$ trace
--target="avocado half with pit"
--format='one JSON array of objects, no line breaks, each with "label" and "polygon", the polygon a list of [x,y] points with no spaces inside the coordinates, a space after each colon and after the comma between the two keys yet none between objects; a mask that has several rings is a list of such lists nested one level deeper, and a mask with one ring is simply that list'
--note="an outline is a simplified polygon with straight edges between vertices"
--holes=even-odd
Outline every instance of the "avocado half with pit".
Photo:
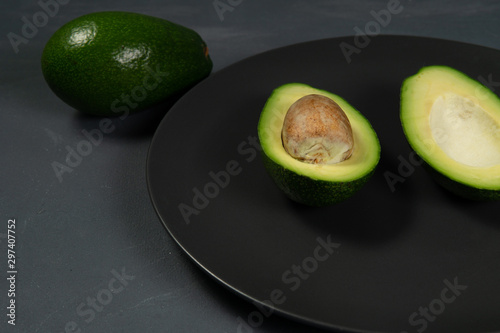
[{"label": "avocado half with pit", "polygon": [[380,158],[380,145],[377,135],[368,120],[345,100],[335,94],[300,83],[289,83],[276,88],[268,99],[261,113],[258,125],[258,135],[262,147],[264,166],[271,177],[280,189],[292,200],[309,206],[325,206],[335,204],[350,198],[367,182],[374,172]]},{"label": "avocado half with pit", "polygon": [[480,200],[500,200],[500,100],[497,95],[477,81],[461,72],[446,66],[429,66],[423,68],[416,74],[406,79],[402,84],[400,118],[405,135],[411,147],[425,162],[437,182],[450,191],[465,198]]}]

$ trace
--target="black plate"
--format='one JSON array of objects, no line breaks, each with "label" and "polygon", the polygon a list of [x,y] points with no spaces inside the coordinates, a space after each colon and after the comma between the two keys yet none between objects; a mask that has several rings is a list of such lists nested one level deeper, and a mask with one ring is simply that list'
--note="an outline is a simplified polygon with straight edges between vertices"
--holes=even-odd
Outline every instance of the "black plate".
[{"label": "black plate", "polygon": [[[377,36],[363,42],[350,37],[312,41],[273,50],[244,60],[214,74],[183,96],[162,121],[152,142],[148,159],[148,182],[153,203],[165,227],[187,254],[203,269],[227,287],[257,304],[273,305],[271,311],[260,306],[237,324],[242,332],[260,326],[270,311],[322,327],[358,332],[483,332],[500,331],[500,239],[499,203],[472,202],[455,197],[435,184],[409,149],[399,122],[399,91],[402,81],[426,65],[448,65],[488,84],[494,89],[500,86],[500,51],[452,41],[404,36]],[[364,188],[348,201],[329,208],[308,208],[289,201],[276,187],[264,170],[256,141],[258,120],[261,109],[274,88],[288,82],[300,82],[341,95],[370,120],[381,141],[382,156],[375,175]],[[353,50],[348,63],[342,48]]]}]

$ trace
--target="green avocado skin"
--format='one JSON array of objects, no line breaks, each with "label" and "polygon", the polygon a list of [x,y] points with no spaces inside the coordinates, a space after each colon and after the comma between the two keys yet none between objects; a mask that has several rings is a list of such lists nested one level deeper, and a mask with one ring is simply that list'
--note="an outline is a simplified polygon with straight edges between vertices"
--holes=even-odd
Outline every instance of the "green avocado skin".
[{"label": "green avocado skin", "polygon": [[436,170],[430,165],[424,161],[423,166],[424,168],[429,174],[435,182],[450,192],[458,196],[469,200],[478,201],[495,201],[500,200],[500,190],[492,190],[479,188],[470,186],[451,179]]},{"label": "green avocado skin", "polygon": [[53,34],[46,44],[41,57],[42,72],[48,85],[57,96],[73,108],[85,113],[106,116],[127,114],[143,110],[188,89],[209,75],[213,65],[208,53],[207,45],[194,30],[163,19],[137,13],[112,11],[91,13],[77,18],[65,24]]},{"label": "green avocado skin", "polygon": [[375,168],[363,176],[355,180],[348,182],[331,182],[313,179],[296,173],[283,167],[274,161],[263,152],[262,156],[264,167],[275,183],[284,193],[289,199],[302,204],[315,207],[320,207],[332,205],[342,202],[353,196],[357,192],[365,185],[375,172]]}]

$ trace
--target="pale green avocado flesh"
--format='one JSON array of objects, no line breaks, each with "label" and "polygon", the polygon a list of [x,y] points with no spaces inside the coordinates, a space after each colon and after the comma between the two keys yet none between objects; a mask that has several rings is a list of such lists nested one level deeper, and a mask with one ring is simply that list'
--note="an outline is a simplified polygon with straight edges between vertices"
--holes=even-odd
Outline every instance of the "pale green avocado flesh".
[{"label": "pale green avocado flesh", "polygon": [[[258,125],[258,133],[263,152],[264,167],[281,190],[291,199],[300,203],[312,206],[326,206],[341,202],[349,198],[362,188],[372,175],[380,158],[380,145],[377,135],[368,120],[358,111],[342,98],[329,92],[314,88],[308,85],[299,83],[289,83],[275,89],[267,101],[261,113]],[[281,135],[285,115],[292,104],[300,98],[310,94],[318,94],[328,97],[338,104],[347,116],[351,124],[354,140],[354,146],[352,154],[348,159],[336,164],[311,164],[295,159],[286,152],[283,146]]]},{"label": "pale green avocado flesh", "polygon": [[402,85],[400,118],[406,138],[413,149],[425,162],[437,182],[452,192],[466,198],[482,200],[500,200],[500,99],[490,90],[477,81],[452,68],[444,66],[429,66],[423,68],[416,74],[406,79]]}]

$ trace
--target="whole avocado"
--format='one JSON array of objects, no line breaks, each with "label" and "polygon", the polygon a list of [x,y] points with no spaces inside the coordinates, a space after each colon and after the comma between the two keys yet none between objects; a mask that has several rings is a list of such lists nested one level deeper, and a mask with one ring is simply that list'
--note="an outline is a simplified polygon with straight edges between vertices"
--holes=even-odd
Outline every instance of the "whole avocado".
[{"label": "whole avocado", "polygon": [[188,89],[209,75],[213,66],[206,44],[196,31],[157,17],[128,12],[109,11],[91,13],[77,18],[67,23],[57,30],[48,41],[43,51],[41,59],[42,70],[45,80],[54,93],[66,103],[81,112],[103,116],[121,115],[143,110]]}]

